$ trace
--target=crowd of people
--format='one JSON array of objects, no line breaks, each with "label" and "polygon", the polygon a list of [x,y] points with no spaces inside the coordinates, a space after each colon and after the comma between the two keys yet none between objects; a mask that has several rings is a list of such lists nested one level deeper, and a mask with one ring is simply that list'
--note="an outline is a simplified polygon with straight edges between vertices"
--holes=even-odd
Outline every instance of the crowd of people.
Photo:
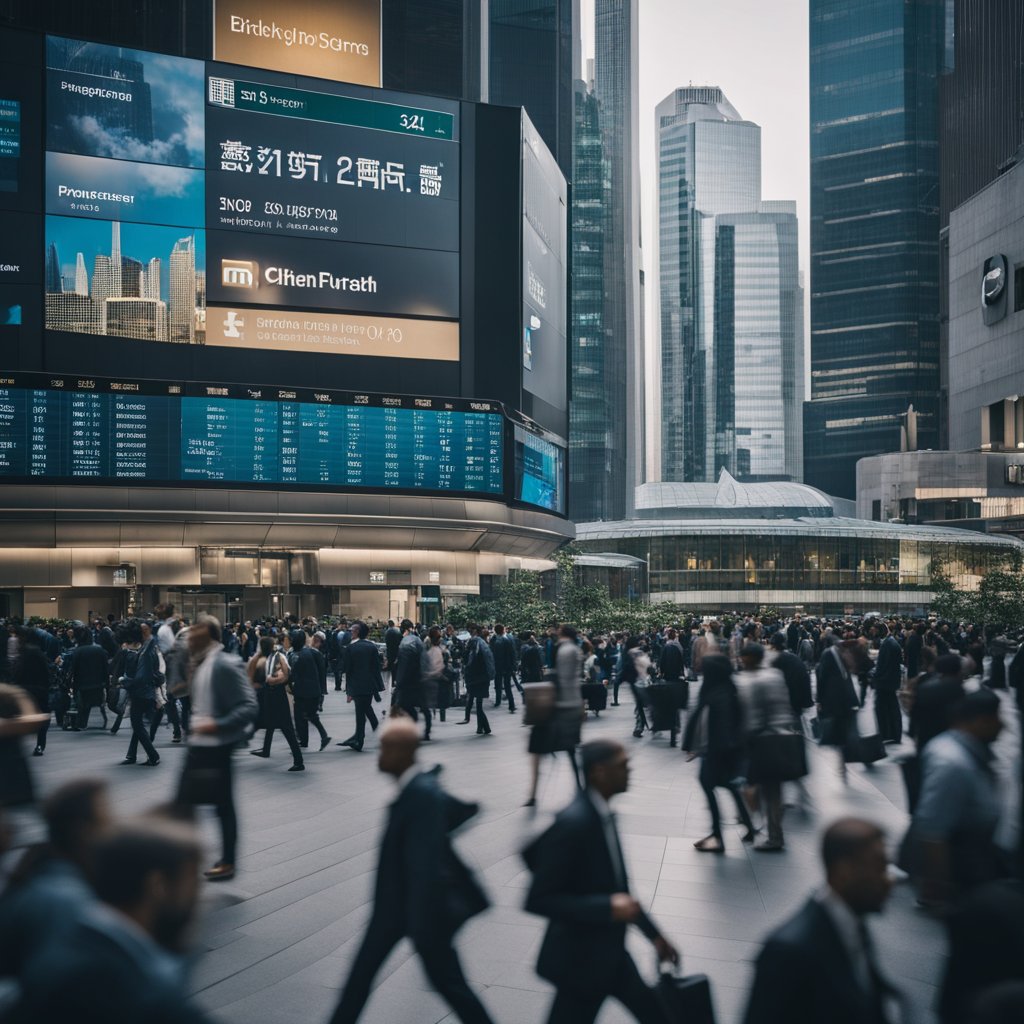
[{"label": "crowd of people", "polygon": [[[656,742],[692,762],[707,802],[710,830],[693,847],[710,855],[725,853],[727,835],[716,791],[727,789],[746,842],[758,853],[785,855],[785,808],[807,800],[808,746],[831,748],[843,781],[850,764],[872,765],[893,753],[901,768],[910,818],[905,836],[886,837],[872,822],[844,818],[827,829],[821,845],[826,884],[763,948],[747,1013],[748,1024],[833,1019],[859,1024],[899,1020],[899,990],[878,965],[865,919],[883,908],[893,879],[909,881],[921,908],[946,920],[952,946],[939,1009],[942,1022],[1024,1020],[1024,899],[1020,887],[1020,738],[1018,704],[1024,692],[1024,649],[1002,631],[931,620],[735,616],[686,620],[639,635],[584,633],[567,623],[537,632],[480,624],[421,627],[408,619],[373,630],[365,621],[270,619],[225,625],[205,614],[188,623],[166,605],[148,617],[55,625],[10,623],[0,682],[0,807],[11,821],[37,802],[28,754],[44,756],[53,721],[69,732],[88,730],[97,715],[116,737],[127,715],[130,738],[122,764],[158,768],[160,727],[188,748],[168,807],[134,823],[112,823],[103,785],[84,779],[51,795],[43,806],[50,840],[23,852],[0,899],[0,976],[18,979],[13,1020],[57,1019],[78,993],[96,991],[118,957],[148,960],[139,982],[97,999],[97,1020],[203,1020],[183,996],[175,958],[195,906],[199,846],[189,824],[196,806],[214,806],[221,826],[221,857],[204,872],[209,882],[231,879],[238,868],[233,752],[270,759],[274,734],[281,731],[292,755],[288,772],[305,772],[311,734],[320,754],[333,743],[320,716],[333,691],[353,706],[354,732],[335,746],[359,753],[382,722],[378,766],[400,786],[381,848],[374,916],[331,1024],[357,1020],[375,974],[397,940],[411,937],[431,981],[464,1022],[491,1020],[464,975],[451,940],[461,923],[487,907],[486,893],[452,849],[449,833],[477,812],[443,791],[435,772],[420,769],[416,750],[437,737],[438,724],[475,725],[482,742],[501,728],[494,711],[524,712],[531,769],[525,806],[535,809],[544,755],[566,754],[579,795],[523,853],[534,878],[525,909],[550,919],[537,970],[557,987],[550,1022],[593,1021],[607,996],[618,998],[641,1021],[673,1021],[680,986],[646,987],[624,947],[627,926],[634,923],[670,964],[679,954],[631,893],[610,800],[629,786],[628,746],[608,738],[581,743],[584,718],[629,701],[632,742]],[[107,875],[132,857],[117,886]],[[46,978],[56,962],[66,983]]]}]

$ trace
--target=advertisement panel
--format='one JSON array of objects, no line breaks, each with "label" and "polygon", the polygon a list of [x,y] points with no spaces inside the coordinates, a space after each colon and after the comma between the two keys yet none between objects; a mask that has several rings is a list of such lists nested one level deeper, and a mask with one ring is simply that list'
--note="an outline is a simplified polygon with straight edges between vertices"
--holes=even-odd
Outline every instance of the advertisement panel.
[{"label": "advertisement panel", "polygon": [[291,0],[286,4],[271,0],[214,0],[214,59],[243,65],[376,87],[381,86],[381,0]]},{"label": "advertisement panel", "polygon": [[516,424],[514,431],[515,496],[520,501],[562,514],[565,514],[565,452],[562,448]]},{"label": "advertisement panel", "polygon": [[207,310],[206,342],[208,346],[283,350],[293,352],[337,353],[378,357],[457,361],[459,357],[459,323],[449,321],[423,320],[288,310],[247,309],[240,306],[209,306]]}]

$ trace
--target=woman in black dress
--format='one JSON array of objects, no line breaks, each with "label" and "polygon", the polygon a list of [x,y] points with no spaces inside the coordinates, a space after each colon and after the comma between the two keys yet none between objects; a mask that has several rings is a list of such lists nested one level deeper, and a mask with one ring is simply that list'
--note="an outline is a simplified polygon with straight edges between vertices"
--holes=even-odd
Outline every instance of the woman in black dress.
[{"label": "woman in black dress", "polygon": [[19,634],[19,653],[14,669],[14,684],[26,692],[33,702],[38,713],[46,716],[38,728],[33,756],[42,756],[45,750],[51,715],[50,704],[50,663],[39,645],[35,635],[30,629],[20,629]]},{"label": "woman in black dress", "polygon": [[286,687],[289,676],[289,668],[284,653],[274,650],[274,640],[270,637],[262,637],[258,654],[254,656],[249,665],[250,678],[255,686],[262,691],[262,712],[265,729],[264,743],[262,749],[250,751],[253,756],[269,758],[274,731],[278,729],[283,733],[293,756],[293,764],[287,771],[294,772],[304,771],[304,761],[297,739]]}]

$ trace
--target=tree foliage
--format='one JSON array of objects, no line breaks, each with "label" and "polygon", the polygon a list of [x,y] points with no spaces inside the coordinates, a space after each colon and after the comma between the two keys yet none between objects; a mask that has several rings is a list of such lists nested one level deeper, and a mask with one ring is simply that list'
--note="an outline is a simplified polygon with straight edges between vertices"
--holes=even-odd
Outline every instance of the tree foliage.
[{"label": "tree foliage", "polygon": [[959,590],[950,577],[947,567],[942,562],[933,562],[930,571],[935,596],[932,602],[932,610],[942,618],[998,629],[1019,628],[1024,624],[1024,559],[1017,549],[1008,554],[1005,564],[989,570],[980,581],[977,591]]}]

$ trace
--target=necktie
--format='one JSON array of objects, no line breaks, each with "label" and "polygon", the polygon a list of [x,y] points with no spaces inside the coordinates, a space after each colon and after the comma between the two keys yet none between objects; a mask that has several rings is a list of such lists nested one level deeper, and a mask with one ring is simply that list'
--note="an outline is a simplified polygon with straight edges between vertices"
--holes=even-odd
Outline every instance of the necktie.
[{"label": "necktie", "polygon": [[626,875],[624,860],[618,836],[616,820],[614,813],[609,812],[606,823],[607,839],[619,890],[623,892],[628,891],[628,883]]}]

